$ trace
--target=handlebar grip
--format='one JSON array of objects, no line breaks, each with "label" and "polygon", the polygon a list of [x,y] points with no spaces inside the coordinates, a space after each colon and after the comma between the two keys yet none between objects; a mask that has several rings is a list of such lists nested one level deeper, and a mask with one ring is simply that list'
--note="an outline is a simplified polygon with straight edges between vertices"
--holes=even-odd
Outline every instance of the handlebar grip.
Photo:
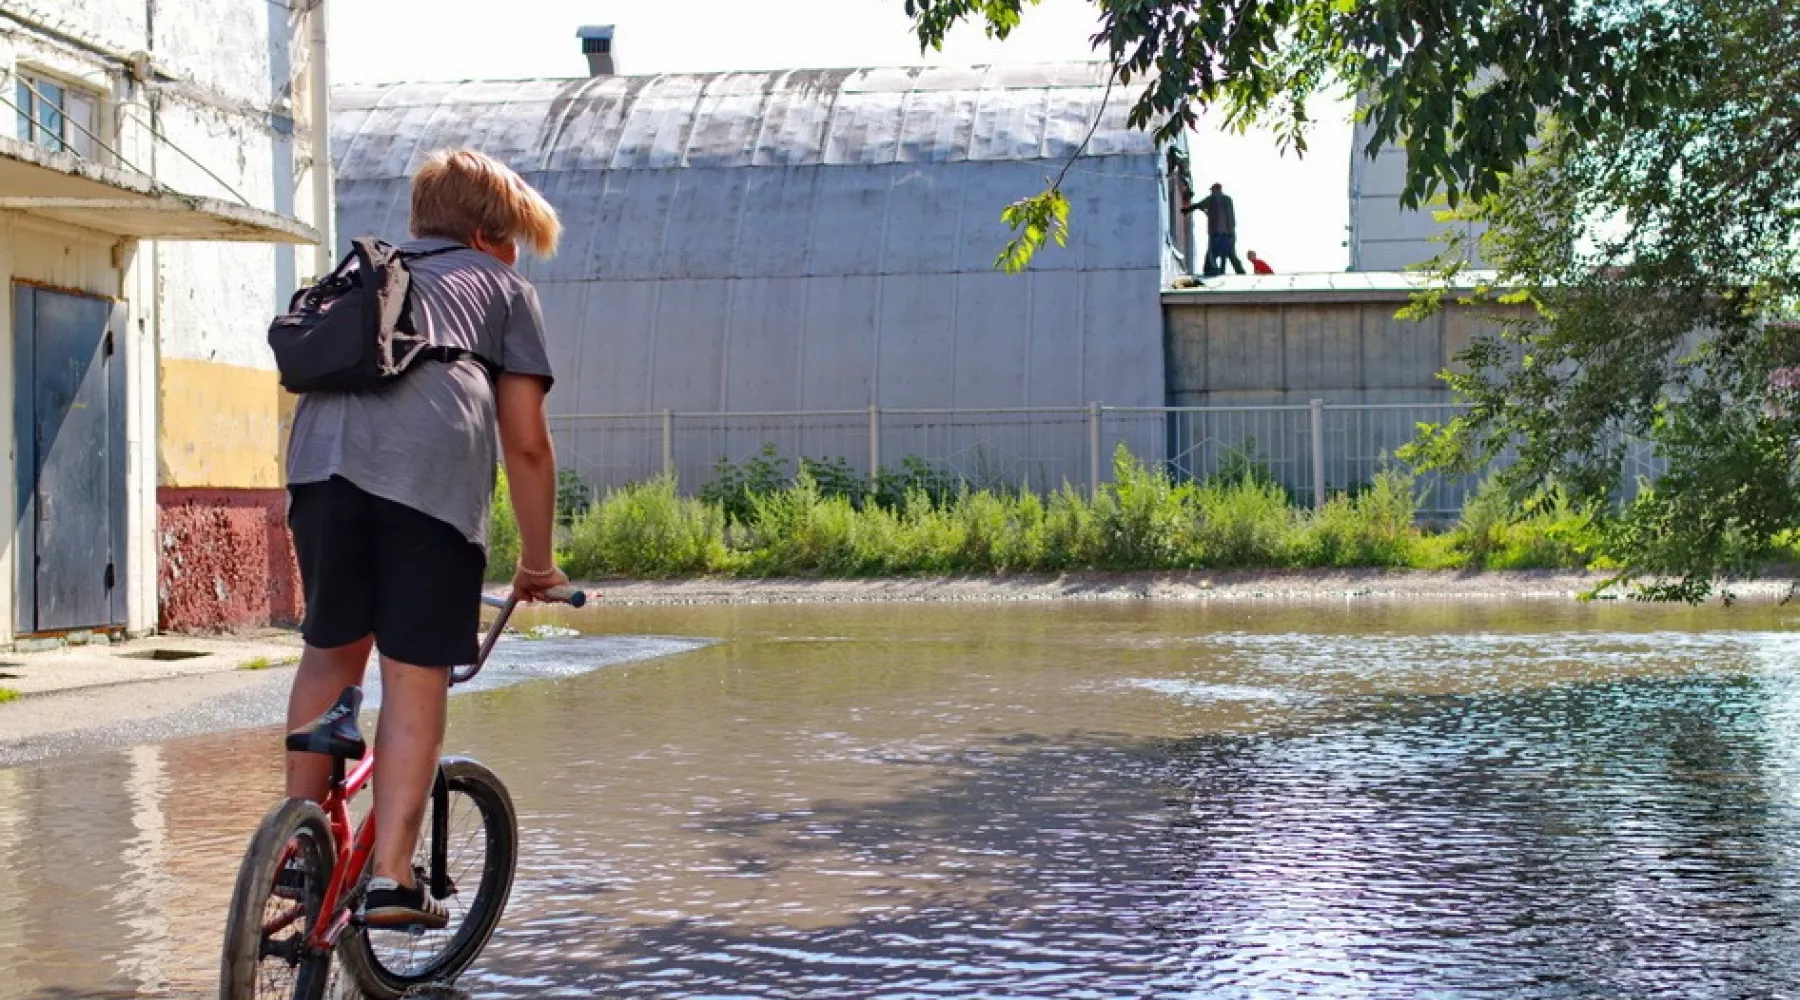
[{"label": "handlebar grip", "polygon": [[565,603],[574,608],[582,608],[588,599],[585,592],[567,585],[563,585],[547,589],[543,595],[549,601]]}]

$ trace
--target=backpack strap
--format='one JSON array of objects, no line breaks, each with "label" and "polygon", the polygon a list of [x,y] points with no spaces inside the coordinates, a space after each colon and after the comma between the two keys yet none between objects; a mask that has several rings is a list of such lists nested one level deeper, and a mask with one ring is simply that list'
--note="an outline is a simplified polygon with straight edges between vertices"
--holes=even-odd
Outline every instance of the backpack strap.
[{"label": "backpack strap", "polygon": [[[449,365],[465,358],[473,360],[483,369],[491,383],[496,383],[500,367],[480,353],[461,348],[437,345],[433,345],[420,350],[420,357]],[[449,246],[420,251],[394,250],[395,254],[404,261],[415,260],[458,251],[475,249],[461,243],[454,243]]]},{"label": "backpack strap", "polygon": [[496,364],[479,353],[462,348],[434,345],[423,350],[420,356],[445,364],[450,364],[466,358],[475,361],[485,372],[491,382],[495,382],[501,370]]}]

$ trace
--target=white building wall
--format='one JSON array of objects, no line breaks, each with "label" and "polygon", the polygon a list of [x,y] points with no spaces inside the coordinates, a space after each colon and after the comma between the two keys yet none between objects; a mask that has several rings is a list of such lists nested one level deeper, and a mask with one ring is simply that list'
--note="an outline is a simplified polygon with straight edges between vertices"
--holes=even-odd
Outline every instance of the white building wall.
[{"label": "white building wall", "polygon": [[[292,403],[278,388],[264,336],[269,319],[317,269],[313,248],[262,244],[126,241],[77,229],[29,223],[26,216],[0,211],[0,288],[22,278],[125,300],[130,311],[128,344],[129,629],[150,630],[159,620],[158,566],[170,546],[159,534],[159,487],[166,500],[184,490],[280,490],[281,442]],[[308,0],[8,0],[0,16],[0,94],[13,98],[15,69],[21,66],[84,84],[105,96],[98,135],[112,151],[100,154],[110,163],[156,177],[178,191],[249,204],[323,228],[312,199],[311,19],[324,17]],[[0,316],[0,413],[12,413],[12,310],[9,291]],[[0,641],[10,641],[14,546],[7,537],[0,565]],[[16,509],[8,434],[9,469],[0,478],[0,511]],[[132,63],[147,53],[152,75],[148,83],[133,80]],[[17,112],[0,105],[0,134],[14,135]],[[209,547],[219,540],[197,537],[190,544]]]}]

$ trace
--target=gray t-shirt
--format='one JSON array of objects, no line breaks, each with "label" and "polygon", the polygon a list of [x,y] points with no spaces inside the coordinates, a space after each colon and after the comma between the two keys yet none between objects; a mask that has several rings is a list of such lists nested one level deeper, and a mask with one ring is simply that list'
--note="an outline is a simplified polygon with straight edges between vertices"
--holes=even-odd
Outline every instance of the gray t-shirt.
[{"label": "gray t-shirt", "polygon": [[[451,364],[421,359],[392,385],[367,393],[307,393],[298,402],[287,453],[288,484],[318,483],[339,475],[367,492],[404,505],[448,523],[485,550],[496,469],[496,408],[492,386],[478,361],[464,359]],[[535,289],[513,269],[477,250],[458,250],[408,261],[414,324],[433,344],[474,350],[507,372],[551,377],[543,321]],[[455,245],[447,240],[423,239],[401,244],[403,251],[426,251]]]}]

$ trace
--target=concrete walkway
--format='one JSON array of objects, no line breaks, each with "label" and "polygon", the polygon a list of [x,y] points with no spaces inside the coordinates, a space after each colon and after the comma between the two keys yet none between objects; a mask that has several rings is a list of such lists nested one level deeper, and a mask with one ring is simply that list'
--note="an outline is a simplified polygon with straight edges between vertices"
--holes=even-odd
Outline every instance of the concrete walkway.
[{"label": "concrete walkway", "polygon": [[41,651],[0,653],[0,693],[0,699],[26,698],[65,691],[243,670],[251,671],[298,662],[301,645],[297,631],[267,630],[251,634],[201,637],[158,636],[117,643],[93,643]]}]

